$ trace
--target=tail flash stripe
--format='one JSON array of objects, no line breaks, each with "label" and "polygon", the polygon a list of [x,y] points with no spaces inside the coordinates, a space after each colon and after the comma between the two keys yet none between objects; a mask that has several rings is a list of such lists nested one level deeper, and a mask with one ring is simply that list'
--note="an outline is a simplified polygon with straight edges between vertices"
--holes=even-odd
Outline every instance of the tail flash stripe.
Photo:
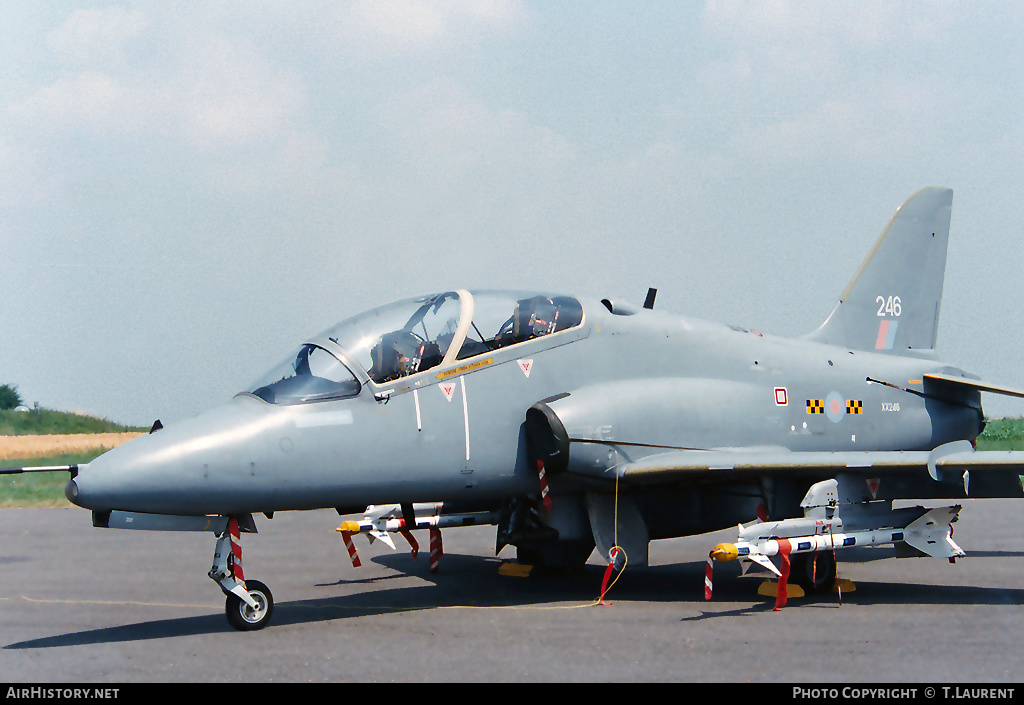
[{"label": "tail flash stripe", "polygon": [[876,340],[875,347],[876,350],[886,349],[886,341],[888,337],[888,333],[890,324],[890,320],[884,318],[880,323]]},{"label": "tail flash stripe", "polygon": [[894,344],[896,332],[898,327],[898,321],[887,319],[883,319],[880,323],[875,345],[875,350],[891,350]]},{"label": "tail flash stripe", "polygon": [[898,321],[892,320],[890,324],[887,336],[886,338],[885,349],[889,350],[893,349],[897,330],[898,326]]}]

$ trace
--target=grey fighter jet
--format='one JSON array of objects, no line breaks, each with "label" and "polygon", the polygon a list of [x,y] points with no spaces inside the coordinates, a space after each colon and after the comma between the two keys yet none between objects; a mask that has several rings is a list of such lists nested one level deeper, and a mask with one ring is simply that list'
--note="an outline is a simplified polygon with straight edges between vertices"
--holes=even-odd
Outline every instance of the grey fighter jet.
[{"label": "grey fighter jet", "polygon": [[984,426],[981,391],[1022,396],[1024,392],[987,383],[940,361],[934,352],[950,222],[952,190],[926,187],[901,205],[821,327],[803,338],[790,339],[655,311],[653,289],[642,306],[539,292],[453,290],[401,301],[349,318],[302,343],[292,355],[226,404],[140,437],[71,470],[66,496],[91,512],[98,527],[214,531],[217,540],[211,576],[226,594],[228,620],[239,630],[261,629],[271,618],[274,599],[264,583],[244,578],[239,535],[256,530],[253,515],[324,508],[365,516],[340,526],[347,539],[357,532],[386,539],[394,531],[485,523],[496,525],[498,548],[514,545],[520,562],[552,569],[579,567],[596,548],[615,565],[644,566],[650,540],[704,533],[742,524],[737,542],[712,551],[714,560],[740,559],[776,570],[769,557],[792,555],[792,573],[811,588],[826,588],[835,578],[835,548],[888,542],[904,555],[962,556],[948,534],[960,508],[893,510],[893,499],[1022,497],[1023,452],[976,452],[972,444]]}]

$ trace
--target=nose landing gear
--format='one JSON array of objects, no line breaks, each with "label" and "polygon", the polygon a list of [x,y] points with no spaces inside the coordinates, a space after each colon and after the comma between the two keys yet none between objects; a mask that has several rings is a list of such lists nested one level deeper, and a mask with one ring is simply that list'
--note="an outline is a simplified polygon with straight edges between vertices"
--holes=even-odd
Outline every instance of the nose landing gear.
[{"label": "nose landing gear", "polygon": [[227,530],[217,538],[213,565],[208,576],[219,584],[226,597],[225,611],[229,625],[241,631],[252,631],[261,629],[268,624],[273,612],[274,605],[273,596],[265,584],[255,580],[245,581],[242,565],[238,522],[235,517],[231,517],[228,522]]}]

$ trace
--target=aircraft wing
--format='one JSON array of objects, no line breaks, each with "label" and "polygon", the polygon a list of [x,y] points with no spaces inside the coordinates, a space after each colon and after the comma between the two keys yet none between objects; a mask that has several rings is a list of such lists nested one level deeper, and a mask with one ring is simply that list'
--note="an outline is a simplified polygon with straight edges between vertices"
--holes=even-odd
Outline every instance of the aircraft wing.
[{"label": "aircraft wing", "polygon": [[[768,475],[815,479],[826,479],[844,473],[871,478],[899,477],[907,481],[933,480],[935,484],[962,487],[956,496],[987,497],[1024,496],[1021,477],[1024,473],[1024,451],[976,451],[968,441],[957,441],[929,451],[871,451],[795,452],[779,448],[756,450],[675,450],[655,454],[618,466],[617,473],[622,480],[646,485],[690,480],[700,482],[729,481]],[[922,486],[920,497],[949,496],[948,492],[936,494],[938,487]]]}]

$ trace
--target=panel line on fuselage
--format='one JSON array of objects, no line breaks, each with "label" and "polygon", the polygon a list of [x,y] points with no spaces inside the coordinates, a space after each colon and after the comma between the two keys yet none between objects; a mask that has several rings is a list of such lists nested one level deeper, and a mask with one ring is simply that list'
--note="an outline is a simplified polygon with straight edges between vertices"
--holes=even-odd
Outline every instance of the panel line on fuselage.
[{"label": "panel line on fuselage", "polygon": [[466,450],[466,461],[470,461],[470,438],[468,408],[467,396],[465,382],[465,377],[464,375],[460,377],[460,383],[462,396],[464,417],[465,444]]},{"label": "panel line on fuselage", "polygon": [[413,389],[413,396],[415,409],[417,428],[418,432],[422,432],[422,426],[420,406],[418,393],[418,389]]}]

